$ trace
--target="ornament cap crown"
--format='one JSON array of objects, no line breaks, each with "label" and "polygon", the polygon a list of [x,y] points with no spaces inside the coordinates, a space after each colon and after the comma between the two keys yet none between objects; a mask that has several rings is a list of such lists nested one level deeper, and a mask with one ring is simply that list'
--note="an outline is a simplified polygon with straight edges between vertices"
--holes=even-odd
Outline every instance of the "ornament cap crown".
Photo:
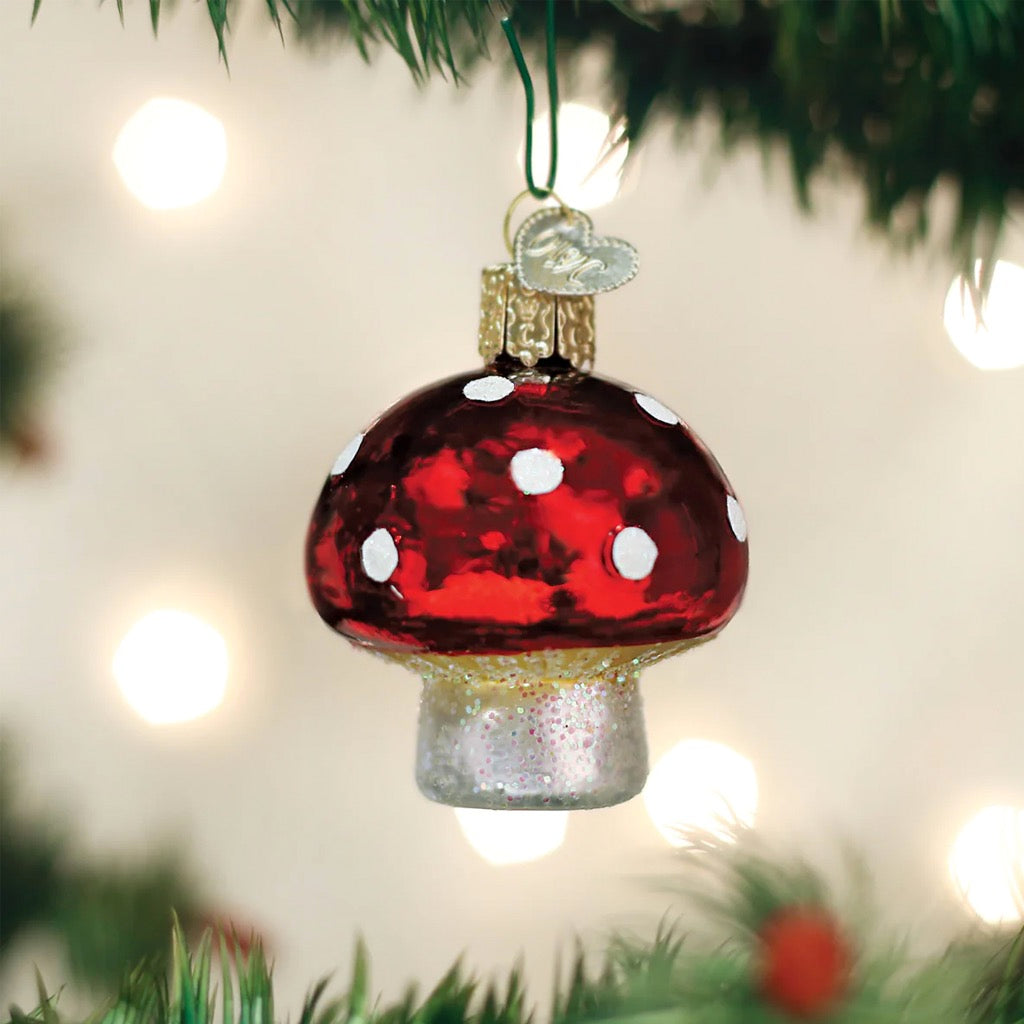
[{"label": "ornament cap crown", "polygon": [[512,264],[498,264],[483,269],[479,337],[479,352],[488,365],[504,352],[529,368],[557,353],[579,371],[588,372],[592,369],[595,349],[594,300],[593,295],[573,296],[556,295],[527,288],[521,283]]}]

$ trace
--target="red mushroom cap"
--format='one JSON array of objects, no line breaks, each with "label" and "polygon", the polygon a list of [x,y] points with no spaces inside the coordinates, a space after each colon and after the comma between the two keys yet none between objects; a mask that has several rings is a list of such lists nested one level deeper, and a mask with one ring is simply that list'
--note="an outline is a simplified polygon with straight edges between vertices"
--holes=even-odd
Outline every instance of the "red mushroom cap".
[{"label": "red mushroom cap", "polygon": [[433,384],[398,403],[342,451],[314,509],[307,542],[307,580],[316,609],[328,624],[357,643],[390,651],[496,654],[563,648],[639,645],[710,637],[736,612],[746,583],[748,560],[744,515],[721,469],[700,440],[671,411],[651,397],[605,378],[560,369],[524,371],[503,359],[490,368]]}]

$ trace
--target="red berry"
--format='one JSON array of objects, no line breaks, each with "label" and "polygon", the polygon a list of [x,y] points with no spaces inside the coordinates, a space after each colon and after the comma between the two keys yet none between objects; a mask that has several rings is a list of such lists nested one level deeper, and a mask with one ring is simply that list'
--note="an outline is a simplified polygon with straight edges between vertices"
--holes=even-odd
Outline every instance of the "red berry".
[{"label": "red berry", "polygon": [[763,996],[773,1004],[794,1016],[808,1018],[822,1015],[832,1009],[845,993],[849,983],[852,958],[850,947],[833,920],[822,910],[791,908],[778,913],[765,924],[759,933],[760,947],[760,986]]}]

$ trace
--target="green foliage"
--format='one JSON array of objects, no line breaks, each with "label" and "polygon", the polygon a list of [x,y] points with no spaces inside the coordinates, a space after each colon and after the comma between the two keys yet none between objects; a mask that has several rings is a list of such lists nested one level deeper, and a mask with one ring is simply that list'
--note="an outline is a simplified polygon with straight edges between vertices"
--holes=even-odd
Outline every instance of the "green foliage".
[{"label": "green foliage", "polygon": [[[705,113],[716,117],[725,149],[743,142],[780,145],[788,153],[798,200],[805,209],[812,206],[812,185],[818,176],[843,171],[860,179],[866,199],[866,220],[902,249],[923,242],[931,231],[927,198],[942,179],[957,191],[958,210],[949,249],[961,266],[992,253],[1014,189],[1024,187],[1024,80],[1015,53],[1024,47],[1024,4],[989,6],[985,0],[952,0],[935,8],[915,0],[898,4],[843,0],[765,4],[751,0],[705,5],[700,19],[684,20],[674,14],[651,15],[653,30],[628,21],[601,3],[583,2],[579,17],[562,16],[559,31],[570,53],[602,39],[611,52],[612,101],[626,119],[630,137],[641,137],[654,114],[662,114],[684,129]],[[539,4],[517,7],[520,32],[540,48]]]},{"label": "green foliage", "polygon": [[57,347],[57,331],[40,297],[24,282],[15,278],[5,269],[0,275],[0,406],[0,452],[7,453],[31,454],[38,425],[35,421],[36,408],[48,371],[55,360]]},{"label": "green foliage", "polygon": [[194,928],[200,921],[199,905],[191,883],[177,856],[165,851],[140,862],[121,864],[114,861],[84,862],[72,855],[74,843],[67,829],[58,825],[52,817],[31,817],[18,807],[10,758],[5,749],[0,773],[0,961],[8,956],[16,939],[33,928],[45,929],[61,939],[73,979],[107,991],[115,990],[128,966],[144,959],[155,965],[166,964],[168,957],[166,935],[172,907],[177,907],[184,921]]},{"label": "green foliage", "polygon": [[[788,1018],[763,1004],[750,980],[749,960],[728,947],[705,953],[685,953],[683,939],[664,929],[648,947],[614,941],[600,969],[588,972],[582,954],[576,958],[567,987],[556,993],[550,1016],[552,1024],[783,1024]],[[90,1017],[90,1024],[213,1024],[218,1007],[212,976],[219,974],[221,1020],[233,1024],[274,1024],[273,982],[263,951],[257,943],[247,955],[231,954],[223,937],[216,943],[207,931],[191,953],[179,926],[174,927],[170,972],[145,965],[128,974],[116,999]],[[299,1013],[298,1024],[531,1024],[535,1015],[527,1009],[519,971],[513,969],[504,985],[483,985],[455,965],[422,1001],[411,987],[399,1001],[386,1005],[370,1004],[366,951],[360,942],[347,994],[326,1001],[327,980],[314,984]],[[891,969],[883,986],[863,981],[857,997],[827,1019],[834,1024],[1014,1024],[1019,1018],[970,1006],[964,995],[961,971],[948,955],[938,964],[897,979]],[[11,1024],[70,1024],[59,1016],[55,1000],[41,989],[39,1006],[30,1013],[11,1007]],[[213,968],[216,947],[219,972]]]},{"label": "green foliage", "polygon": [[971,961],[980,980],[970,1005],[970,1022],[977,1024],[1024,1024],[1024,928],[1016,936],[992,935],[961,944],[959,951],[960,958]]},{"label": "green foliage", "polygon": [[[814,901],[832,904],[827,883],[807,865],[774,864],[749,846],[702,851],[704,873],[716,874],[729,896],[718,903],[726,928],[703,942],[664,924],[648,944],[615,936],[593,967],[578,949],[565,982],[557,987],[549,1014],[552,1024],[780,1024],[790,1019],[761,1000],[755,975],[757,948],[751,926],[762,911]],[[918,964],[899,945],[861,952],[854,967],[853,988],[843,1004],[824,1018],[830,1024],[1021,1024],[1024,929],[1016,938],[958,943],[936,961]],[[173,929],[170,970],[146,963],[127,976],[117,997],[90,1018],[90,1024],[213,1024],[217,1015],[226,1024],[274,1024],[273,980],[259,943],[244,955],[238,945],[205,933],[191,952],[178,922]],[[535,1016],[528,1003],[518,966],[503,984],[481,982],[456,963],[424,999],[411,986],[402,998],[388,1005],[371,1001],[367,952],[359,941],[347,993],[328,1000],[326,979],[314,984],[298,1015],[298,1024],[532,1024]],[[39,1006],[29,1014],[12,1007],[12,1024],[62,1024],[53,999],[41,988]]]},{"label": "green foliage", "polygon": [[4,749],[0,764],[0,885],[0,958],[9,947],[14,937],[26,929],[45,920],[52,914],[58,890],[59,859],[64,842],[63,834],[49,821],[28,821],[16,813],[14,806],[14,778],[9,753]]},{"label": "green foliage", "polygon": [[178,857],[161,852],[140,864],[119,865],[112,863],[77,868],[61,885],[53,919],[65,940],[69,964],[74,976],[108,987],[116,986],[126,966],[145,956],[159,956],[165,952],[167,921],[172,907],[177,907],[189,923],[199,919],[198,908]]},{"label": "green foliage", "polygon": [[[927,200],[939,182],[949,182],[957,197],[953,234],[942,242],[964,271],[971,269],[975,257],[991,258],[1012,204],[1020,204],[1024,183],[1024,4],[1018,0],[696,0],[664,5],[634,0],[562,0],[558,4],[559,53],[570,62],[597,44],[609,55],[609,103],[625,120],[627,137],[641,139],[657,114],[687,130],[701,114],[717,119],[724,149],[749,140],[763,147],[778,143],[788,152],[798,201],[810,210],[814,180],[841,169],[863,183],[866,222],[904,250],[935,236]],[[435,72],[459,82],[478,60],[490,57],[497,20],[510,9],[519,34],[536,61],[543,57],[545,3],[529,0],[265,0],[268,15],[283,34],[283,9],[300,40],[321,48],[349,38],[367,61],[380,45],[397,51],[418,81]],[[220,56],[227,60],[228,0],[206,0]],[[161,0],[149,0],[155,27]]]},{"label": "green foliage", "polygon": [[[488,35],[497,20],[491,4],[477,0],[352,0],[331,0],[327,3],[304,3],[300,0],[293,9],[296,27],[301,38],[310,41],[329,36],[333,29],[340,26],[350,36],[365,60],[370,60],[372,45],[383,42],[399,54],[417,81],[422,81],[435,71],[456,81],[461,79],[460,68],[477,56],[489,56]],[[457,60],[456,50],[462,55]]]}]

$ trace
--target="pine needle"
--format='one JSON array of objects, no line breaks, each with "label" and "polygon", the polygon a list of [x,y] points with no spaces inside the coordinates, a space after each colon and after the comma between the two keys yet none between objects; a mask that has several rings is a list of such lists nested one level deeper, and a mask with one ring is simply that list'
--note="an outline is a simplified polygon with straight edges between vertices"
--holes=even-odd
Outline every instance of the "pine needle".
[{"label": "pine needle", "polygon": [[225,69],[229,71],[229,66],[225,38],[228,29],[227,0],[207,0],[208,13],[216,35],[218,48],[218,55],[225,65]]},{"label": "pine needle", "polygon": [[282,46],[285,41],[283,27],[277,4],[277,0],[265,0],[268,12],[271,19],[278,31]]}]

